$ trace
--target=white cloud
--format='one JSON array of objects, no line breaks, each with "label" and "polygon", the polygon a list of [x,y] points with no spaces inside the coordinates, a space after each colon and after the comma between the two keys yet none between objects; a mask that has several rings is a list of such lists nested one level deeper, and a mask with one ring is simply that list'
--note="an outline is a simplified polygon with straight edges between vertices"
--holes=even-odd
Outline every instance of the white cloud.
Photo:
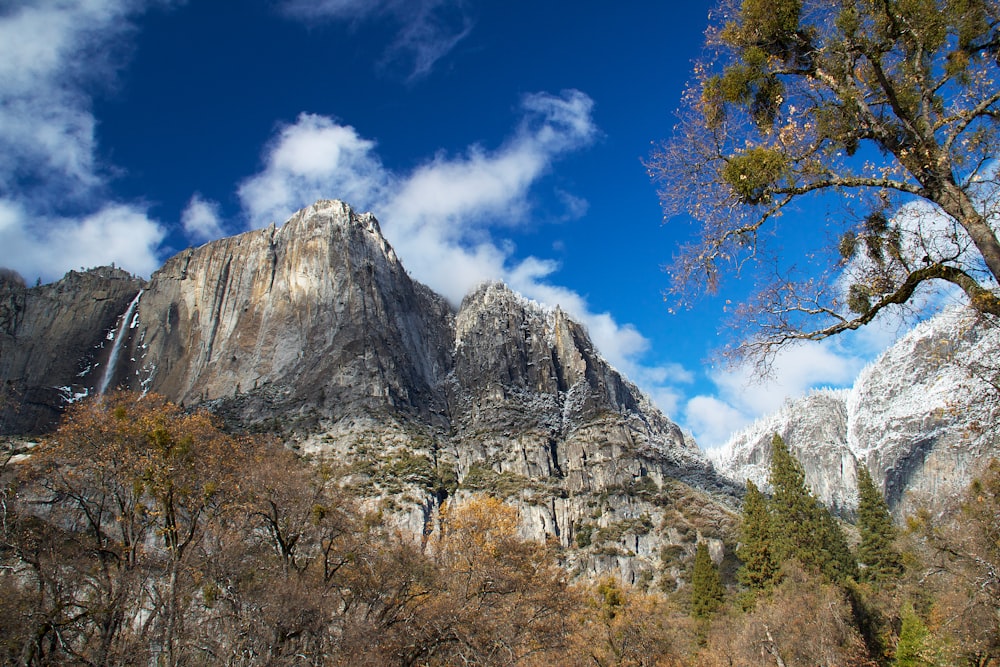
[{"label": "white cloud", "polygon": [[586,199],[579,197],[558,188],[556,195],[564,206],[565,212],[562,219],[565,221],[583,218],[587,213],[589,209],[589,203]]},{"label": "white cloud", "polygon": [[204,242],[220,238],[225,234],[220,215],[218,203],[206,200],[196,193],[189,201],[181,217],[181,223],[184,230],[189,239],[195,242]]},{"label": "white cloud", "polygon": [[110,203],[93,214],[78,218],[39,218],[25,210],[21,204],[10,200],[0,200],[0,245],[6,254],[5,265],[16,270],[29,280],[39,277],[46,281],[60,277],[66,270],[92,267],[114,263],[121,268],[140,275],[148,275],[161,264],[157,251],[165,235],[162,227],[147,216],[145,211],[135,207]]},{"label": "white cloud", "polygon": [[55,183],[68,191],[62,194],[77,194],[99,182],[94,156],[96,124],[90,108],[89,88],[107,86],[113,80],[122,45],[127,42],[120,38],[132,28],[127,17],[137,3],[124,0],[80,0],[76,2],[41,0],[6,11],[0,19],[0,179],[8,185],[13,179],[26,177],[41,179],[43,189]]},{"label": "white cloud", "polygon": [[[678,365],[648,366],[642,362],[650,343],[632,324],[618,324],[610,313],[594,313],[583,297],[570,289],[551,284],[547,279],[559,266],[554,260],[535,257],[515,259],[515,249],[506,241],[493,238],[497,231],[522,222],[532,210],[531,193],[558,158],[590,145],[599,133],[592,119],[593,101],[582,92],[570,90],[557,95],[543,93],[528,95],[522,101],[522,116],[509,139],[493,151],[476,145],[457,155],[438,154],[407,173],[393,173],[384,167],[375,152],[375,142],[360,136],[355,129],[323,116],[302,113],[294,124],[283,127],[264,153],[264,169],[240,185],[239,194],[248,218],[254,227],[286,219],[296,210],[322,198],[340,198],[360,210],[374,210],[384,231],[412,275],[456,304],[473,288],[487,280],[502,280],[527,297],[551,306],[558,305],[585,326],[597,348],[609,361],[645,389],[668,414],[675,410],[682,396],[675,386],[691,382],[692,374]],[[579,214],[585,203],[568,192],[555,192]]]},{"label": "white cloud", "polygon": [[[512,251],[489,240],[489,229],[520,223],[531,208],[529,197],[532,188],[559,157],[589,145],[598,134],[592,119],[593,101],[580,91],[570,90],[557,96],[543,93],[526,96],[522,101],[523,117],[511,139],[493,152],[474,146],[463,155],[452,157],[439,155],[396,182],[393,192],[378,212],[386,222],[387,234],[413,274],[455,302],[484,278],[504,279],[530,298],[536,298],[531,286],[555,270],[555,263],[531,258],[510,266]],[[469,251],[474,250],[475,262],[470,262]]]},{"label": "white cloud", "polygon": [[408,78],[412,80],[427,75],[438,61],[452,51],[472,30],[473,23],[466,11],[464,0],[285,0],[283,7],[288,16],[306,21],[325,20],[356,22],[382,19],[397,24],[398,30],[394,39],[386,48],[383,65],[403,61],[410,71]]},{"label": "white cloud", "polygon": [[328,117],[303,112],[294,124],[283,127],[267,150],[264,170],[246,181],[239,187],[239,197],[253,227],[262,227],[272,222],[282,223],[295,211],[319,199],[335,196],[361,209],[371,208],[384,197],[388,175],[373,152],[375,143],[360,137],[353,127],[340,125]]},{"label": "white cloud", "polygon": [[[691,431],[702,448],[709,449],[719,447],[736,431],[748,425],[758,418],[773,413],[782,407],[787,400],[800,397],[817,387],[843,387],[852,384],[858,373],[870,359],[873,351],[866,342],[844,339],[839,341],[809,342],[786,348],[780,352],[775,360],[772,377],[765,381],[758,381],[751,368],[716,369],[708,374],[716,389],[713,395],[698,395],[688,400],[684,408],[683,425]],[[878,337],[881,342],[889,339]]]},{"label": "white cloud", "polygon": [[264,153],[264,170],[243,182],[238,193],[252,227],[285,220],[296,210],[322,198],[338,197],[361,210],[372,210],[382,219],[385,231],[411,273],[456,303],[471,289],[483,280],[513,278],[512,282],[524,281],[528,272],[541,279],[556,269],[553,263],[532,258],[513,263],[513,249],[491,239],[490,229],[522,221],[530,207],[529,192],[557,159],[592,142],[597,133],[591,117],[593,102],[580,91],[567,91],[560,95],[536,94],[523,98],[523,117],[510,139],[493,152],[476,145],[457,157],[440,154],[406,174],[394,174],[384,167],[375,152],[375,142],[360,136],[355,129],[319,115],[301,113],[295,123],[281,128]]},{"label": "white cloud", "polygon": [[[163,227],[148,217],[144,207],[112,202],[96,203],[108,169],[96,160],[95,120],[91,108],[93,91],[111,86],[128,45],[127,35],[133,28],[130,17],[144,8],[144,3],[132,0],[43,0],[17,4],[0,15],[0,234],[1,262],[30,278],[55,279],[69,269],[115,263],[131,271],[146,275],[158,266],[157,250],[165,235]],[[60,208],[79,211],[77,215],[59,215],[51,212]]]},{"label": "white cloud", "polygon": [[700,395],[694,397],[687,401],[684,412],[684,427],[692,432],[696,440],[701,448],[710,450],[723,444],[733,433],[749,424],[752,420],[744,412],[725,401],[713,396]]}]

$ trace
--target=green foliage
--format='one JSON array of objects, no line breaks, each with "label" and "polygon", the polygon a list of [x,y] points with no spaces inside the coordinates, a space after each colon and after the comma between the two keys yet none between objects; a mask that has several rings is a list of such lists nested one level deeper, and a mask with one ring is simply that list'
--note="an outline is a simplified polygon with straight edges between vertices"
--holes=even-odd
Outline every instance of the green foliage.
[{"label": "green foliage", "polygon": [[770,477],[773,495],[769,503],[772,541],[776,559],[779,563],[794,557],[808,569],[822,573],[835,582],[841,582],[855,574],[856,567],[840,527],[829,513],[810,492],[805,483],[804,471],[781,437],[775,434],[772,440],[772,455]]},{"label": "green foliage", "polygon": [[[984,202],[980,186],[1000,149],[999,57],[1000,9],[996,0],[889,0],[885,2],[827,2],[823,0],[719,0],[706,36],[706,56],[696,64],[673,137],[656,149],[646,165],[657,185],[666,217],[693,220],[698,227],[695,241],[679,249],[670,268],[673,295],[685,306],[698,294],[718,291],[726,271],[743,274],[756,270],[760,290],[738,306],[741,339],[725,356],[749,360],[766,373],[780,348],[800,340],[818,340],[867,325],[879,311],[903,308],[927,285],[947,282],[963,290],[971,306],[985,313],[1000,315],[1000,298],[989,287],[1000,279],[1000,236],[989,221],[995,205]],[[933,211],[949,220],[947,225],[906,224],[906,244],[893,224],[880,230],[853,229],[871,204],[890,215],[904,206],[915,215]],[[838,283],[842,273],[835,252],[839,237],[841,257],[862,259],[851,266],[851,277],[859,286],[847,301]],[[783,255],[782,234],[791,233],[816,242],[795,255]],[[842,214],[810,216],[815,201],[830,203],[829,196],[842,201]],[[816,258],[831,258],[828,267],[815,266]]]},{"label": "green foliage", "polygon": [[739,20],[728,23],[722,33],[723,39],[734,45],[743,49],[743,53],[753,48],[760,49],[769,55],[785,58],[791,55],[794,48],[801,40],[799,25],[802,8],[802,0],[743,0],[740,7]]},{"label": "green foliage", "polygon": [[857,560],[862,566],[861,575],[863,580],[873,583],[881,587],[895,580],[902,572],[902,558],[894,546],[897,534],[884,497],[875,485],[866,467],[860,467],[858,471],[858,486],[859,498],[857,523],[860,539],[857,549]]},{"label": "green foliage", "polygon": [[857,577],[857,564],[847,542],[843,531],[837,521],[829,511],[817,500],[816,505],[816,511],[819,540],[818,562],[820,571],[829,579],[834,582],[843,583],[849,579]]},{"label": "green foliage", "polygon": [[481,465],[472,465],[461,482],[461,488],[474,491],[484,491],[502,498],[510,498],[521,495],[526,491],[536,491],[543,492],[547,490],[543,483],[510,471],[497,472],[491,468]]},{"label": "green foliage", "polygon": [[577,547],[582,548],[590,546],[592,542],[593,525],[587,522],[582,522],[577,525],[574,539]]},{"label": "green foliage", "polygon": [[742,521],[740,531],[740,540],[736,555],[744,563],[737,576],[741,584],[749,589],[751,595],[770,589],[778,578],[779,564],[772,548],[771,522],[766,499],[753,482],[747,479],[747,492],[743,502]]},{"label": "green foliage", "polygon": [[730,157],[722,171],[722,177],[732,188],[743,203],[752,204],[766,203],[770,200],[773,187],[782,177],[786,166],[785,157],[779,152],[765,148],[758,147]]},{"label": "green foliage", "polygon": [[779,562],[795,556],[807,566],[814,564],[814,557],[818,549],[816,529],[817,519],[816,502],[806,486],[804,472],[801,465],[791,453],[783,439],[776,433],[772,439],[769,483],[772,488],[772,495],[768,504],[771,521],[772,542]]},{"label": "green foliage", "polygon": [[646,512],[638,517],[623,519],[612,523],[597,530],[592,539],[595,543],[610,542],[618,542],[625,534],[638,535],[646,535],[653,529],[653,523],[651,518]]},{"label": "green foliage", "polygon": [[691,616],[698,619],[708,619],[720,608],[725,596],[725,590],[722,584],[718,569],[712,559],[704,542],[699,542],[696,548],[691,583]]},{"label": "green foliage", "polygon": [[895,659],[893,663],[893,667],[933,667],[940,664],[934,659],[930,632],[925,624],[915,611],[911,603],[907,601],[901,609],[901,627],[897,644]]}]

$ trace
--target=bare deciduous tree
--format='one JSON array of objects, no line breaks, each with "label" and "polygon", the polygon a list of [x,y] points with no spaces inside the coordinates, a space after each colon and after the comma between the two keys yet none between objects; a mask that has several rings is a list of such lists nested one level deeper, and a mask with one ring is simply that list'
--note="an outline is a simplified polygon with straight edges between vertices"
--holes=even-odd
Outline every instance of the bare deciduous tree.
[{"label": "bare deciduous tree", "polygon": [[[821,339],[866,325],[884,311],[901,308],[928,286],[942,281],[958,287],[978,311],[999,314],[1000,301],[993,290],[1000,275],[1000,242],[997,235],[997,178],[991,163],[1000,148],[996,124],[999,115],[1000,4],[993,0],[721,0],[707,33],[707,56],[697,64],[672,138],[654,151],[646,166],[657,183],[667,217],[690,215],[700,227],[697,239],[679,252],[671,268],[672,291],[682,299],[718,289],[722,272],[752,265],[767,270],[758,293],[737,310],[737,320],[748,329],[733,356],[754,361],[765,373],[779,348],[795,341]],[[769,245],[792,225],[806,226],[817,241],[814,255],[781,258]],[[798,275],[794,266],[818,263],[828,270],[820,276]],[[815,212],[834,201],[843,205],[840,214],[825,216]]]}]

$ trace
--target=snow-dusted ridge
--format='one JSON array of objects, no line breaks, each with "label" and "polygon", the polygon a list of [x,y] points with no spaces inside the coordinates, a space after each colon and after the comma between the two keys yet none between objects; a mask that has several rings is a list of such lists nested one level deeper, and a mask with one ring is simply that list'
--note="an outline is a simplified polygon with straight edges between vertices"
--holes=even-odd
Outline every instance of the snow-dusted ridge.
[{"label": "snow-dusted ridge", "polygon": [[865,465],[883,489],[891,505],[902,513],[917,503],[939,503],[962,491],[985,461],[1000,454],[1000,442],[997,437],[1000,395],[973,371],[978,361],[996,358],[1000,350],[1000,328],[989,324],[967,307],[952,307],[915,327],[859,373],[853,387],[847,390],[818,390],[759,420],[734,436],[713,457],[720,473],[736,482],[752,479],[757,485],[766,485],[772,435],[779,432],[803,463],[810,486],[829,506],[849,515],[856,505],[856,466]]}]

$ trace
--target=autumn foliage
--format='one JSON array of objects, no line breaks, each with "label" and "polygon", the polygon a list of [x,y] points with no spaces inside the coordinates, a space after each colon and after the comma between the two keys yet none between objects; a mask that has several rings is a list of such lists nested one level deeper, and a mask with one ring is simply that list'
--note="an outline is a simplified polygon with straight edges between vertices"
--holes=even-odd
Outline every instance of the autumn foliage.
[{"label": "autumn foliage", "polygon": [[[184,410],[159,397],[120,393],[72,406],[62,426],[24,461],[4,464],[0,507],[0,662],[23,665],[527,665],[673,666],[688,665],[995,665],[1000,655],[997,526],[1000,509],[1000,465],[990,465],[952,516],[914,516],[907,534],[892,547],[907,567],[857,582],[849,571],[829,568],[794,544],[779,545],[772,534],[789,507],[805,507],[808,520],[818,511],[800,481],[794,459],[777,456],[791,483],[776,473],[772,482],[790,497],[804,494],[804,504],[751,490],[738,554],[745,569],[714,563],[704,542],[688,558],[688,570],[671,591],[627,585],[615,578],[572,578],[571,554],[555,544],[521,539],[518,509],[488,495],[460,493],[439,508],[430,535],[404,535],[386,525],[370,503],[352,496],[335,465],[305,461],[277,442],[225,432],[208,412]],[[867,545],[855,557],[871,570],[875,562]],[[820,520],[814,531],[837,530],[836,524]],[[879,522],[884,529],[885,511],[873,495]],[[746,574],[765,561],[761,576]]]}]

